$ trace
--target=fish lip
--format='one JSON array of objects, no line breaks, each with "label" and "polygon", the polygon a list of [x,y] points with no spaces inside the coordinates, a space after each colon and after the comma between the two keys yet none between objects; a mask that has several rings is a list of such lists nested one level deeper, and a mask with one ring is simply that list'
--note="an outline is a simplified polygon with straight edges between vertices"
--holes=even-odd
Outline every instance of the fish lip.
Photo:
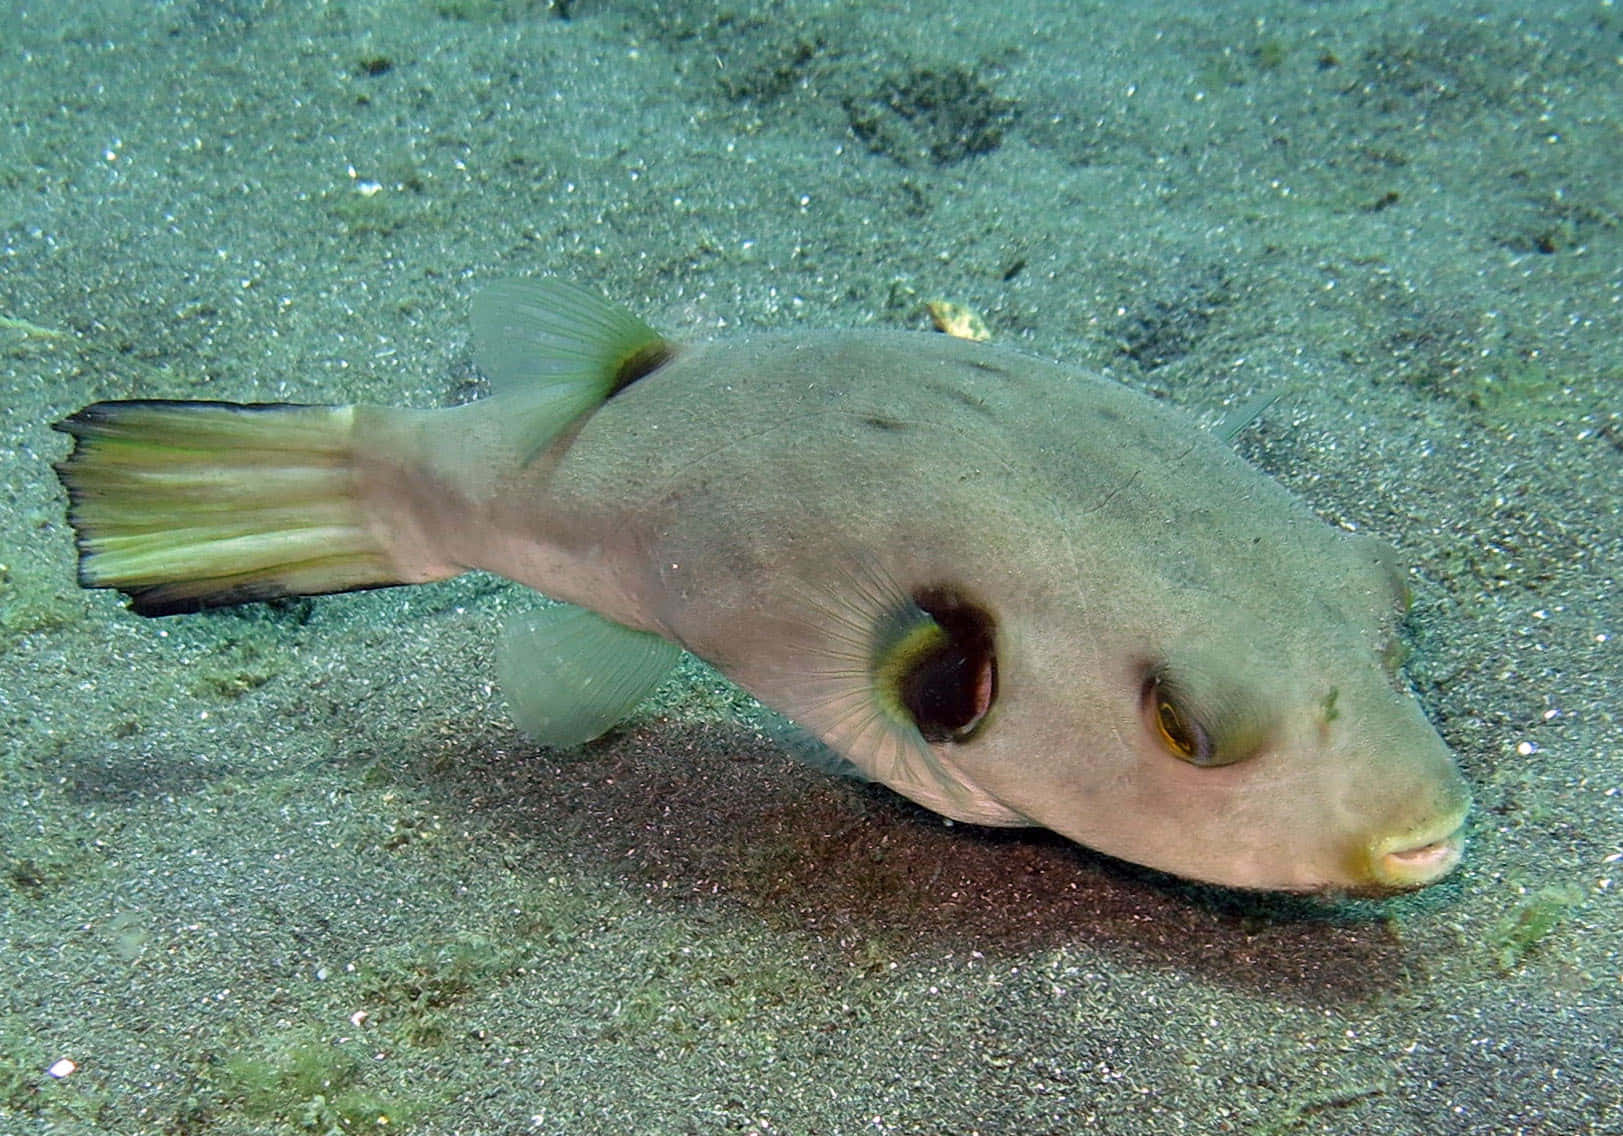
[{"label": "fish lip", "polygon": [[1374,882],[1383,889],[1404,890],[1426,886],[1446,876],[1460,863],[1465,849],[1464,814],[1464,809],[1444,823],[1419,833],[1406,832],[1378,839],[1370,847],[1370,873]]}]

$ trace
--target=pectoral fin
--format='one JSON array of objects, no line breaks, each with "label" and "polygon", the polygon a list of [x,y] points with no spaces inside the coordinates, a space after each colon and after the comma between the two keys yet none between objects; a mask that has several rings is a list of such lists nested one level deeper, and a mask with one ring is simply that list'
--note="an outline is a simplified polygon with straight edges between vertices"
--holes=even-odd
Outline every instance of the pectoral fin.
[{"label": "pectoral fin", "polygon": [[498,671],[514,720],[526,734],[544,745],[566,747],[588,742],[610,729],[656,688],[681,657],[682,648],[654,634],[632,630],[579,606],[561,604],[517,617],[506,629],[498,646]]}]

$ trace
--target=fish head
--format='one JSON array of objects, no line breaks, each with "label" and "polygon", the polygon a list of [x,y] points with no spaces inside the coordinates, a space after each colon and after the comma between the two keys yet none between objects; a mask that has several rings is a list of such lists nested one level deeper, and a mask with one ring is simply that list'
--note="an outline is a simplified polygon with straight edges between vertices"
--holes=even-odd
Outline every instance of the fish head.
[{"label": "fish head", "polygon": [[1372,542],[1316,524],[1314,564],[1331,569],[1304,576],[1285,564],[1271,566],[1262,579],[1204,579],[1198,588],[1177,573],[1136,580],[1134,597],[1112,597],[1105,620],[1095,596],[1033,593],[984,600],[985,619],[996,623],[996,698],[972,734],[934,747],[971,788],[1027,819],[1102,852],[1187,878],[1243,888],[1381,893],[1427,885],[1446,875],[1460,860],[1470,795],[1452,754],[1398,674],[1397,623],[1406,596],[1385,552]]}]

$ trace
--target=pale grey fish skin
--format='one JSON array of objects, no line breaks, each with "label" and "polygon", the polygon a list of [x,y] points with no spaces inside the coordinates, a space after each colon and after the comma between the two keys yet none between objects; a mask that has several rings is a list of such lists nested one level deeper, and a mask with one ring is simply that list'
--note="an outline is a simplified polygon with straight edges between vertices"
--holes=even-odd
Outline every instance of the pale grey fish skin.
[{"label": "pale grey fish skin", "polygon": [[[1182,413],[1113,382],[1006,350],[915,332],[832,332],[743,338],[682,347],[669,363],[619,392],[528,463],[510,394],[447,411],[356,410],[359,479],[376,532],[415,579],[482,568],[684,645],[776,709],[816,730],[867,772],[942,813],[990,823],[1042,825],[1101,852],[1186,877],[1246,888],[1384,890],[1432,883],[1458,862],[1470,794],[1447,747],[1389,667],[1404,588],[1384,545],[1334,529]],[[996,620],[998,696],[986,723],[966,741],[933,746],[965,791],[945,795],[887,768],[850,709],[860,634],[886,597],[934,586],[957,588]],[[1255,753],[1233,764],[1202,768],[1174,758],[1145,719],[1146,676],[1167,662],[1211,682],[1222,710],[1254,719]]]}]

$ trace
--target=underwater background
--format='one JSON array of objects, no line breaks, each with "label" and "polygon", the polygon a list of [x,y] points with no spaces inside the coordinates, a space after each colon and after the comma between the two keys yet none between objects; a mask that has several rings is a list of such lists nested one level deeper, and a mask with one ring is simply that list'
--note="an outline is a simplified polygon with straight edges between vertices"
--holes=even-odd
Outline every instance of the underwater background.
[{"label": "underwater background", "polygon": [[[1623,476],[1623,13],[1612,3],[966,3],[947,5],[496,0],[0,3],[0,516],[0,959],[0,1128],[9,1133],[1183,1133],[1623,1133],[1623,729],[1619,721]],[[1381,902],[1254,895],[1184,884],[1039,834],[951,826],[892,794],[808,769],[747,698],[695,664],[626,726],[576,753],[539,750],[507,722],[488,647],[504,616],[532,599],[493,577],[152,621],[77,587],[50,423],[94,399],[133,397],[448,405],[483,392],[468,349],[467,301],[486,282],[524,274],[559,274],[623,303],[678,339],[760,328],[929,327],[928,301],[967,304],[999,343],[1103,372],[1214,422],[1263,391],[1279,395],[1238,444],[1330,521],[1391,540],[1414,569],[1408,676],[1472,782],[1477,801],[1465,865],[1440,886]]]}]

